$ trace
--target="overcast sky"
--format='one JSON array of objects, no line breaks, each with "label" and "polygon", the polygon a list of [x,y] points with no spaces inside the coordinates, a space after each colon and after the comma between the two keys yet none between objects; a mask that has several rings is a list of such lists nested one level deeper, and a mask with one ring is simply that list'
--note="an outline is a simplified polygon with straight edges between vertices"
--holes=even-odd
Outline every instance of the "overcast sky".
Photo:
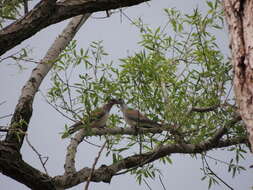
[{"label": "overcast sky", "polygon": [[[29,139],[39,152],[46,156],[50,156],[47,166],[50,176],[58,175],[63,173],[63,167],[68,139],[64,140],[61,139],[59,133],[63,131],[64,123],[71,123],[65,120],[48,105],[40,95],[36,95],[35,101],[33,106],[34,110],[29,129]],[[90,18],[84,25],[75,37],[78,41],[78,46],[86,49],[92,41],[103,40],[106,51],[110,54],[110,58],[117,62],[117,58],[124,57],[130,52],[134,52],[139,49],[137,42],[141,39],[137,28],[132,25],[129,20],[123,16],[121,20],[120,14],[114,14],[110,18],[102,19]],[[171,156],[173,163],[172,165],[161,165],[157,160],[156,164],[163,172],[163,179],[166,189],[170,190],[174,189],[178,190],[193,189],[199,190],[208,189],[207,182],[200,180],[203,175],[199,168],[201,167],[201,160],[192,158],[188,155],[178,154]],[[12,113],[15,108],[22,87],[28,78],[35,65],[28,63],[23,64],[28,68],[21,72],[14,65],[6,65],[13,63],[8,61],[0,64],[0,88],[2,89],[0,95],[0,102],[8,101],[0,107],[0,116]],[[203,11],[207,8],[203,0],[171,0],[167,1],[161,0],[152,1],[152,2],[129,8],[124,11],[127,15],[133,19],[142,17],[145,23],[155,27],[166,23],[165,15],[161,9],[174,7],[186,13],[190,13],[196,6]],[[41,59],[56,37],[66,25],[68,20],[49,27],[41,31],[31,38],[22,43],[21,45],[5,54],[10,54],[27,45],[33,49],[31,56],[37,60]],[[236,190],[244,190],[251,189],[253,176],[251,169],[234,178],[227,171],[227,167],[220,164],[216,165],[212,160],[209,160],[214,170],[221,177]],[[102,190],[111,190],[148,189],[145,184],[139,186],[136,182],[134,176],[126,175],[113,177],[111,184],[97,183],[91,183],[90,189]],[[95,157],[100,150],[84,143],[79,147],[77,159],[77,168],[81,168],[85,166],[91,167]],[[7,177],[0,174],[0,189],[5,190],[9,189],[22,190],[28,189],[27,187]],[[33,166],[42,170],[41,166],[38,159],[29,146],[25,143],[22,148],[23,159]],[[219,32],[217,38],[224,54],[229,55],[228,44],[228,38],[226,32]],[[223,151],[213,151],[208,154],[223,161],[228,161],[235,154]],[[158,179],[156,180],[148,180],[150,186],[155,190],[163,189]],[[246,160],[240,164],[247,168],[253,163],[252,155],[248,155]],[[49,87],[49,77],[44,80],[40,89],[45,92]],[[110,164],[111,160],[107,158],[101,158],[97,166],[104,164]],[[228,189],[222,184],[219,186],[214,186],[212,190],[221,190]],[[84,189],[84,183],[71,189],[76,190]],[[107,15],[103,12],[92,15],[94,17],[99,17]],[[1,126],[8,124],[9,119],[0,121]],[[93,138],[92,141],[102,144],[99,139]]]}]

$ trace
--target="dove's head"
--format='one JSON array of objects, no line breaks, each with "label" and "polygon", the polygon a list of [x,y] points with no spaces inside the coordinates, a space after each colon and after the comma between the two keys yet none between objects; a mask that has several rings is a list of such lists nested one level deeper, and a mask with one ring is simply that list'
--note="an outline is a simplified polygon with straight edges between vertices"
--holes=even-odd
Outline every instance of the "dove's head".
[{"label": "dove's head", "polygon": [[123,99],[118,99],[116,104],[119,104],[122,110],[123,109],[127,109],[127,105],[125,104]]},{"label": "dove's head", "polygon": [[118,104],[118,100],[116,99],[110,99],[108,102],[108,104],[115,105],[113,104]]},{"label": "dove's head", "polygon": [[103,109],[107,110],[109,112],[112,107],[114,104],[118,104],[118,100],[114,99],[110,99],[103,107]]}]

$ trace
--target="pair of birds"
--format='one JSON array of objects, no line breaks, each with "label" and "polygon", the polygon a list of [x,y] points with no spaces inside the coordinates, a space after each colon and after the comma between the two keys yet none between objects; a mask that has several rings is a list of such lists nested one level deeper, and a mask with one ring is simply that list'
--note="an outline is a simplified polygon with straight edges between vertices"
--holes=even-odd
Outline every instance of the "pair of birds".
[{"label": "pair of birds", "polygon": [[136,128],[140,127],[147,128],[158,127],[162,125],[148,118],[143,114],[138,111],[138,110],[130,108],[126,105],[122,99],[116,100],[118,99],[112,99],[101,107],[91,112],[90,116],[85,120],[84,121],[80,121],[69,127],[68,131],[67,132],[63,134],[62,138],[65,138],[71,134],[72,134],[82,128],[83,128],[83,125],[88,125],[92,128],[102,128],[106,127],[106,123],[109,117],[109,113],[113,105],[118,104],[120,105],[120,108],[123,114],[123,116],[127,124],[131,127]]}]

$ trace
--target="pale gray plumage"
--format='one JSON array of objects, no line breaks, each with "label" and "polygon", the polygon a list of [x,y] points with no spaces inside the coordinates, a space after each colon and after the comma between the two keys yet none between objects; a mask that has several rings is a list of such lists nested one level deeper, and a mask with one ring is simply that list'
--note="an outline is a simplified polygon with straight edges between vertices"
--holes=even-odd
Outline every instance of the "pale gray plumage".
[{"label": "pale gray plumage", "polygon": [[138,111],[138,110],[130,108],[126,105],[122,99],[121,99],[117,101],[120,106],[120,108],[123,114],[124,120],[125,118],[126,123],[132,127],[139,127],[146,128],[159,127],[162,125],[148,118],[143,114]]},{"label": "pale gray plumage", "polygon": [[104,128],[109,117],[109,113],[113,105],[117,103],[117,100],[113,99],[108,102],[108,103],[101,107],[96,109],[93,111],[91,113],[87,118],[82,121],[80,121],[76,123],[69,127],[68,131],[63,134],[61,138],[65,138],[77,131],[81,129],[85,125],[86,125],[92,128]]}]

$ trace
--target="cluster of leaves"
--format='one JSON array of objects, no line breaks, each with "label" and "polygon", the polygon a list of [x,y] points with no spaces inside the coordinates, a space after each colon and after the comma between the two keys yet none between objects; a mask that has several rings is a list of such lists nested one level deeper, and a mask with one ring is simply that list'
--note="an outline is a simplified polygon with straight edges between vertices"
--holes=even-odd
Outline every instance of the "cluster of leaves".
[{"label": "cluster of leaves", "polygon": [[[134,23],[139,27],[142,39],[139,43],[143,50],[120,60],[120,65],[110,62],[101,42],[93,42],[87,50],[76,50],[76,41],[72,42],[59,58],[52,73],[52,87],[48,93],[49,101],[67,117],[75,120],[79,120],[87,115],[91,111],[111,98],[123,98],[127,104],[140,110],[152,119],[172,126],[177,126],[181,134],[185,134],[183,137],[185,142],[196,144],[210,137],[220,127],[224,126],[234,115],[234,101],[231,94],[232,78],[231,64],[228,59],[223,56],[212,31],[223,29],[223,21],[222,12],[219,8],[218,1],[208,2],[209,10],[206,15],[202,15],[197,8],[191,15],[183,15],[175,9],[164,9],[169,22],[164,26],[154,29],[144,25],[140,19]],[[137,146],[141,147],[139,151],[153,149],[154,145],[170,143],[175,143],[178,139],[166,132],[158,135],[126,136],[119,135],[111,137],[107,155],[112,154],[114,163],[133,150]],[[141,176],[154,178],[157,171],[143,168],[132,170],[132,174],[136,175],[139,182],[143,181]],[[229,129],[227,137],[240,136],[245,135],[240,123]],[[110,128],[122,126],[123,122],[118,113],[117,114],[112,116],[109,123]],[[217,106],[213,110],[205,112],[194,112],[192,108],[197,107],[204,107]],[[166,163],[172,163],[166,156],[162,161]],[[244,151],[237,151],[239,156]],[[150,163],[147,167],[154,167]],[[234,174],[238,170],[233,170]]]},{"label": "cluster of leaves", "polygon": [[16,20],[17,18],[17,17],[21,16],[20,14],[20,10],[22,9],[24,1],[22,0],[1,0],[0,3],[0,25],[2,28],[2,24],[7,20]]}]

